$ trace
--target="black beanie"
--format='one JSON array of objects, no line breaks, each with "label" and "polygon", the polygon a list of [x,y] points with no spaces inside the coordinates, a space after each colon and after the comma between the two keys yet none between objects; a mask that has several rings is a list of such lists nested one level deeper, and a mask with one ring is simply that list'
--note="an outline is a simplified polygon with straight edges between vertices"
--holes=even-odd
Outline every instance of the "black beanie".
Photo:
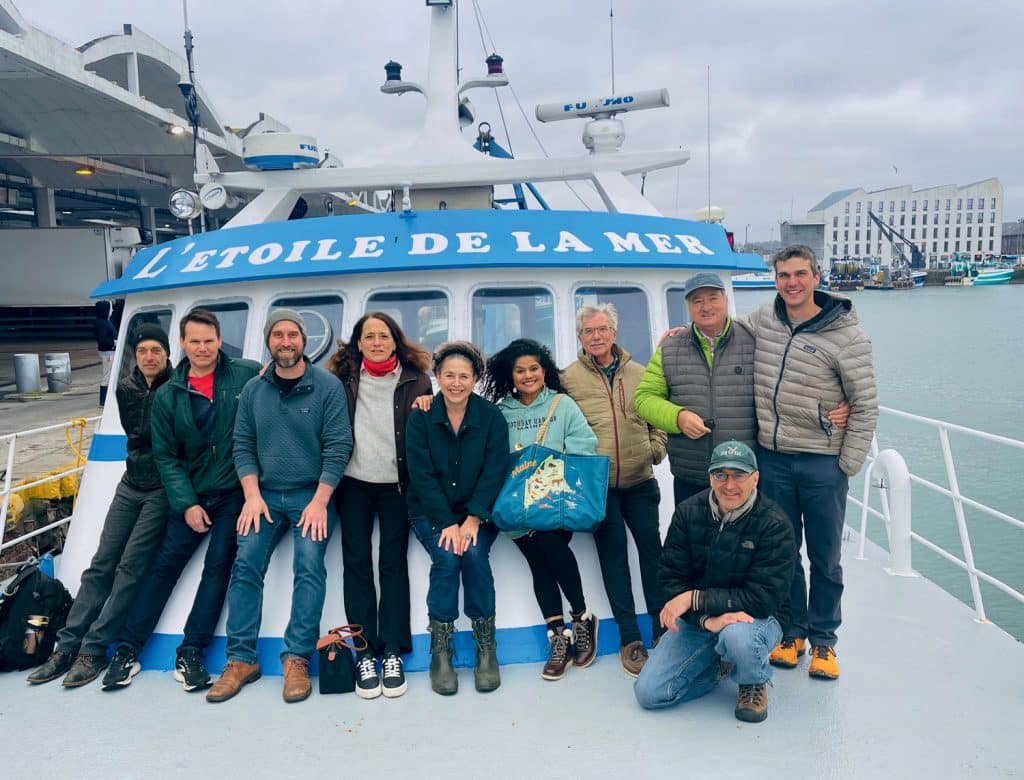
[{"label": "black beanie", "polygon": [[168,337],[166,333],[158,324],[152,323],[143,323],[134,331],[132,346],[133,350],[143,341],[151,340],[160,343],[169,356],[170,348]]}]

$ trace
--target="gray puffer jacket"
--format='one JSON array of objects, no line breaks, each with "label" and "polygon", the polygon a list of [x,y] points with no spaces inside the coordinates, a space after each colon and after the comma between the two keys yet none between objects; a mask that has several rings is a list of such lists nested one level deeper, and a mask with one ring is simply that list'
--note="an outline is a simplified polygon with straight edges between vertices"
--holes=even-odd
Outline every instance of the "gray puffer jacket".
[{"label": "gray puffer jacket", "polygon": [[[816,291],[814,301],[822,309],[816,316],[794,327],[788,319],[783,301],[778,297],[751,314],[748,321],[756,337],[755,377],[755,399],[759,430],[759,444],[768,449],[784,453],[810,453],[838,455],[840,468],[851,477],[860,471],[865,459],[877,424],[878,408],[870,339],[860,327],[851,301]],[[838,406],[845,396],[851,406],[846,431],[833,427],[826,414]]]}]

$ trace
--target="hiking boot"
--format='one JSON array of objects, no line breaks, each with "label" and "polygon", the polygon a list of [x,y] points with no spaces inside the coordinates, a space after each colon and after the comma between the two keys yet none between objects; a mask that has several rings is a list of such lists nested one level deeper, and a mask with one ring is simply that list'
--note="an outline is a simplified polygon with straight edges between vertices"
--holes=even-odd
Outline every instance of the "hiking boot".
[{"label": "hiking boot", "polygon": [[308,662],[305,658],[289,657],[284,660],[283,669],[283,698],[285,702],[290,703],[300,702],[308,698],[312,692],[312,688],[308,670]]},{"label": "hiking boot", "polygon": [[102,689],[108,691],[118,690],[131,684],[132,680],[141,670],[141,665],[134,650],[125,644],[117,648],[109,667],[102,681]]},{"label": "hiking boot", "polygon": [[206,695],[206,700],[211,703],[217,703],[225,701],[236,695],[244,685],[257,680],[261,677],[261,671],[258,663],[254,664],[249,664],[239,661],[228,661],[227,665],[219,678]]},{"label": "hiking boot", "polygon": [[808,674],[812,677],[823,679],[837,679],[840,675],[839,667],[834,648],[829,646],[819,645],[812,647],[810,652],[811,658]]},{"label": "hiking boot", "polygon": [[782,640],[780,644],[773,649],[769,656],[769,663],[776,667],[787,668],[793,668],[797,666],[798,658],[804,654],[805,650],[805,639],[801,638],[787,638]]},{"label": "hiking boot", "polygon": [[622,665],[626,673],[632,677],[636,678],[648,660],[648,653],[646,648],[641,640],[637,640],[620,647],[619,654]]},{"label": "hiking boot", "polygon": [[589,610],[580,615],[573,615],[574,655],[573,662],[575,666],[583,668],[592,664],[596,658],[598,629],[599,625],[596,617]]},{"label": "hiking boot", "polygon": [[107,665],[107,660],[105,655],[78,654],[61,684],[66,688],[74,688],[83,686],[97,678]]},{"label": "hiking boot", "polygon": [[190,692],[207,688],[212,684],[210,675],[205,667],[202,654],[198,649],[188,648],[178,654],[173,676],[176,681],[182,684],[185,691]]},{"label": "hiking boot", "polygon": [[500,687],[500,676],[499,665],[496,653],[495,626],[495,618],[491,617],[472,621],[473,636],[476,643],[476,667],[474,673],[475,689],[480,692],[490,692]]},{"label": "hiking boot", "polygon": [[396,698],[402,696],[407,690],[407,683],[400,654],[393,652],[386,652],[382,660],[383,695],[388,698]]},{"label": "hiking boot", "polygon": [[573,639],[573,632],[565,627],[558,627],[547,632],[550,648],[550,656],[542,671],[542,679],[555,681],[563,678],[572,659],[571,650]]},{"label": "hiking boot", "polygon": [[27,678],[27,682],[33,685],[43,684],[64,675],[69,669],[75,659],[74,654],[55,650],[49,657],[46,662],[31,673]]},{"label": "hiking boot", "polygon": [[452,621],[444,622],[431,620],[428,629],[431,634],[431,655],[430,674],[431,686],[434,691],[441,695],[452,695],[458,692],[458,677],[452,665],[452,657],[451,640],[454,633],[454,625]]},{"label": "hiking boot", "polygon": [[382,689],[381,679],[377,671],[375,655],[368,650],[358,656],[356,666],[357,679],[355,690],[358,697],[367,700],[375,698],[381,695]]},{"label": "hiking boot", "polygon": [[767,687],[765,683],[759,684],[740,684],[735,714],[736,719],[746,722],[755,723],[764,721],[768,716]]}]

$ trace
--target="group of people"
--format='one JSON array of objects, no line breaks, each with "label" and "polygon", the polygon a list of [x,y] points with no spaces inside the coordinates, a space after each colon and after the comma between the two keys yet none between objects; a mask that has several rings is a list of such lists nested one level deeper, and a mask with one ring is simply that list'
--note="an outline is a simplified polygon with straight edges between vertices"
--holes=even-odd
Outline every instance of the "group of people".
[{"label": "group of people", "polygon": [[[408,544],[410,528],[431,558],[427,598],[433,691],[447,696],[459,690],[451,653],[461,589],[476,648],[474,687],[483,693],[500,687],[495,622],[495,584],[488,553],[499,536],[491,512],[509,472],[510,453],[536,442],[568,454],[609,456],[610,468],[605,518],[593,535],[606,593],[620,637],[620,660],[643,707],[658,708],[700,696],[715,686],[726,667],[740,688],[736,717],[754,722],[766,717],[769,664],[793,667],[810,642],[811,676],[838,677],[835,646],[842,582],[839,553],[847,479],[861,468],[878,416],[869,344],[848,301],[817,291],[819,274],[812,250],[796,245],[776,255],[777,300],[743,321],[730,319],[724,284],[716,274],[696,273],[684,289],[692,325],[669,333],[645,369],[616,342],[619,318],[612,304],[583,305],[576,316],[578,359],[560,372],[545,345],[519,338],[486,360],[474,344],[453,340],[428,355],[383,311],[364,314],[324,371],[305,356],[307,333],[300,312],[273,309],[264,328],[269,365],[228,357],[221,349],[220,326],[214,314],[195,308],[178,323],[183,359],[171,369],[168,336],[157,325],[142,325],[132,335],[136,366],[117,386],[118,408],[128,440],[127,465],[69,618],[51,657],[27,679],[37,685],[63,676],[64,687],[83,686],[103,673],[104,690],[123,689],[141,669],[138,658],[187,562],[209,536],[201,578],[177,654],[174,677],[189,691],[207,689],[207,701],[226,701],[261,675],[257,649],[266,574],[275,546],[290,532],[294,543],[291,611],[282,652],[284,700],[301,701],[311,694],[308,664],[316,648],[326,590],[325,548],[335,525],[341,530],[346,619],[362,626],[367,647],[358,654],[356,692],[361,698],[400,697],[407,689],[401,656],[411,650]],[[549,644],[543,679],[560,680],[571,666],[586,667],[596,658],[599,622],[587,601],[569,530],[506,532],[526,560]],[[660,492],[652,469],[667,455],[673,472],[675,513],[663,548],[659,526]],[[653,650],[641,638],[630,574],[627,528],[635,543],[646,608],[652,619]],[[205,667],[205,651],[227,600],[227,666],[215,683]],[[810,564],[809,591],[798,551],[805,536]],[[377,592],[370,539],[379,529]]]}]

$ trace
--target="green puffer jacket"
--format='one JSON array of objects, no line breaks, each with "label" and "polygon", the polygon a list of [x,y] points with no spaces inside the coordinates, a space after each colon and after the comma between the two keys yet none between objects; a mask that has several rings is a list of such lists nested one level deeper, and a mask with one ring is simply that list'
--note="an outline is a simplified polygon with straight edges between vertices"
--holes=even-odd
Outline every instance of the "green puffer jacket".
[{"label": "green puffer jacket", "polygon": [[215,430],[212,444],[206,441],[194,422],[187,379],[190,362],[184,357],[176,367],[170,379],[157,391],[151,412],[153,456],[161,476],[172,511],[181,514],[197,503],[200,494],[226,490],[239,485],[233,458],[233,434],[239,395],[247,382],[259,372],[260,364],[254,361],[229,357],[221,351],[214,376]]}]

